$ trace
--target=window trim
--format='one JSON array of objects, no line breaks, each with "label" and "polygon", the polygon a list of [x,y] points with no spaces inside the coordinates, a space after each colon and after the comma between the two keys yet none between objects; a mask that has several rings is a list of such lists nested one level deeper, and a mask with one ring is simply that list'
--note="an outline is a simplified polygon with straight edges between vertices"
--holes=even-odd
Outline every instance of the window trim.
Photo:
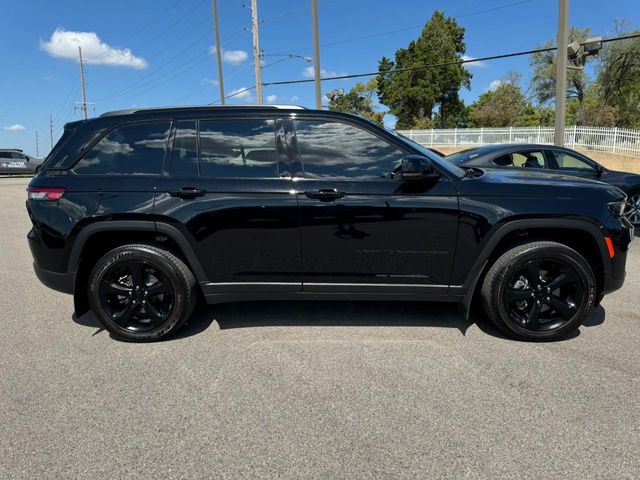
[{"label": "window trim", "polygon": [[169,118],[155,118],[130,121],[125,121],[111,125],[93,138],[91,142],[87,145],[74,161],[65,169],[74,175],[83,177],[96,176],[103,177],[116,175],[102,174],[77,174],[74,170],[78,163],[103,139],[113,131],[121,127],[146,123],[154,123],[169,122],[169,133],[165,141],[165,146],[164,157],[161,166],[160,172],[151,174],[137,174],[136,177],[156,177],[163,176],[165,172],[166,157],[170,146],[169,142],[173,125],[173,119]]}]

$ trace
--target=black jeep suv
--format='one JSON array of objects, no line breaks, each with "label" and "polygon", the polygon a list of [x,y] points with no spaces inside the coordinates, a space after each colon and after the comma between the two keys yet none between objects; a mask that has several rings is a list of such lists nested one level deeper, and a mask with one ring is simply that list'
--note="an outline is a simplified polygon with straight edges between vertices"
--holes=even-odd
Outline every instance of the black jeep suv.
[{"label": "black jeep suv", "polygon": [[460,302],[467,312],[474,297],[480,298],[489,317],[503,330],[518,339],[553,340],[578,327],[603,295],[623,286],[627,250],[633,236],[633,227],[623,215],[626,197],[618,188],[593,181],[529,171],[486,171],[476,168],[459,168],[413,142],[355,116],[290,107],[225,107],[149,109],[113,112],[94,119],[66,124],[64,134],[28,187],[27,208],[34,228],[27,234],[37,276],[48,287],[74,295],[77,316],[91,309],[107,329],[119,338],[137,341],[157,340],[175,332],[189,316],[199,296],[209,303],[244,300],[344,299]]}]

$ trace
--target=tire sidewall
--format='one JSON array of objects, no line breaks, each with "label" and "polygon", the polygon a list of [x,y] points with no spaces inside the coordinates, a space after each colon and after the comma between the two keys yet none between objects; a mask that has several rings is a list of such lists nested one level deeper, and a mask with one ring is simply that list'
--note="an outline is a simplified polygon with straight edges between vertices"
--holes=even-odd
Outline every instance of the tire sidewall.
[{"label": "tire sidewall", "polygon": [[[596,286],[593,271],[581,256],[567,247],[563,248],[552,246],[535,248],[524,252],[499,273],[497,294],[493,300],[493,308],[506,328],[520,338],[530,340],[549,340],[562,337],[571,331],[577,328],[591,311],[595,303],[596,297]],[[586,301],[580,306],[572,319],[557,329],[546,332],[538,332],[526,329],[513,322],[507,310],[504,298],[505,290],[508,286],[508,281],[514,273],[518,271],[523,265],[532,260],[541,258],[560,260],[568,264],[575,270],[583,284],[586,292]]]},{"label": "tire sidewall", "polygon": [[[184,315],[186,299],[182,283],[171,264],[166,261],[163,257],[153,250],[147,250],[141,247],[134,247],[129,249],[116,249],[105,256],[95,265],[89,277],[88,292],[89,301],[93,311],[106,328],[118,338],[133,341],[149,341],[158,340],[170,333],[176,326],[181,324]],[[99,295],[99,287],[107,272],[116,265],[132,260],[144,262],[156,269],[160,270],[170,282],[174,293],[173,307],[167,320],[154,329],[142,332],[137,332],[125,329],[114,322],[104,308]]]}]

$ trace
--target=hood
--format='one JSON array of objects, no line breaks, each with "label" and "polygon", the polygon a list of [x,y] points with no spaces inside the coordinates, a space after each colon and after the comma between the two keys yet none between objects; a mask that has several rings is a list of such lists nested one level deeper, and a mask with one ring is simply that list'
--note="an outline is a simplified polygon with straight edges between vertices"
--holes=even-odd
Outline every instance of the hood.
[{"label": "hood", "polygon": [[640,189],[640,175],[633,173],[620,171],[606,170],[600,179],[605,182],[616,186],[626,191],[634,191]]},{"label": "hood", "polygon": [[609,194],[613,198],[621,196],[622,192],[617,188],[606,183],[572,176],[534,170],[502,169],[482,168],[483,174],[476,177],[470,177],[463,179],[462,184],[466,182],[473,182],[473,195],[484,195],[493,196],[500,195],[518,197],[573,198],[583,196],[598,190],[605,195]]}]

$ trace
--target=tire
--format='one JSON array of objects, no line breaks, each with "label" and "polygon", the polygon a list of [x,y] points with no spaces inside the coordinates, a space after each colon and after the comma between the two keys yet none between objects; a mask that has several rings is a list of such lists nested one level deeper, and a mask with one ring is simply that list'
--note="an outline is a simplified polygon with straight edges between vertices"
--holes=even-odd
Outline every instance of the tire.
[{"label": "tire", "polygon": [[593,308],[596,297],[596,283],[594,274],[590,266],[580,254],[566,245],[549,241],[536,241],[515,246],[501,255],[490,268],[485,277],[481,291],[482,302],[486,313],[501,330],[510,336],[521,340],[538,341],[550,341],[562,338],[581,325]]},{"label": "tire", "polygon": [[197,297],[195,288],[196,281],[192,273],[182,260],[166,250],[143,244],[132,244],[119,247],[105,254],[96,264],[89,275],[88,286],[88,298],[90,305],[96,316],[105,328],[119,339],[136,342],[147,342],[160,340],[168,337],[177,331],[193,312]]}]

